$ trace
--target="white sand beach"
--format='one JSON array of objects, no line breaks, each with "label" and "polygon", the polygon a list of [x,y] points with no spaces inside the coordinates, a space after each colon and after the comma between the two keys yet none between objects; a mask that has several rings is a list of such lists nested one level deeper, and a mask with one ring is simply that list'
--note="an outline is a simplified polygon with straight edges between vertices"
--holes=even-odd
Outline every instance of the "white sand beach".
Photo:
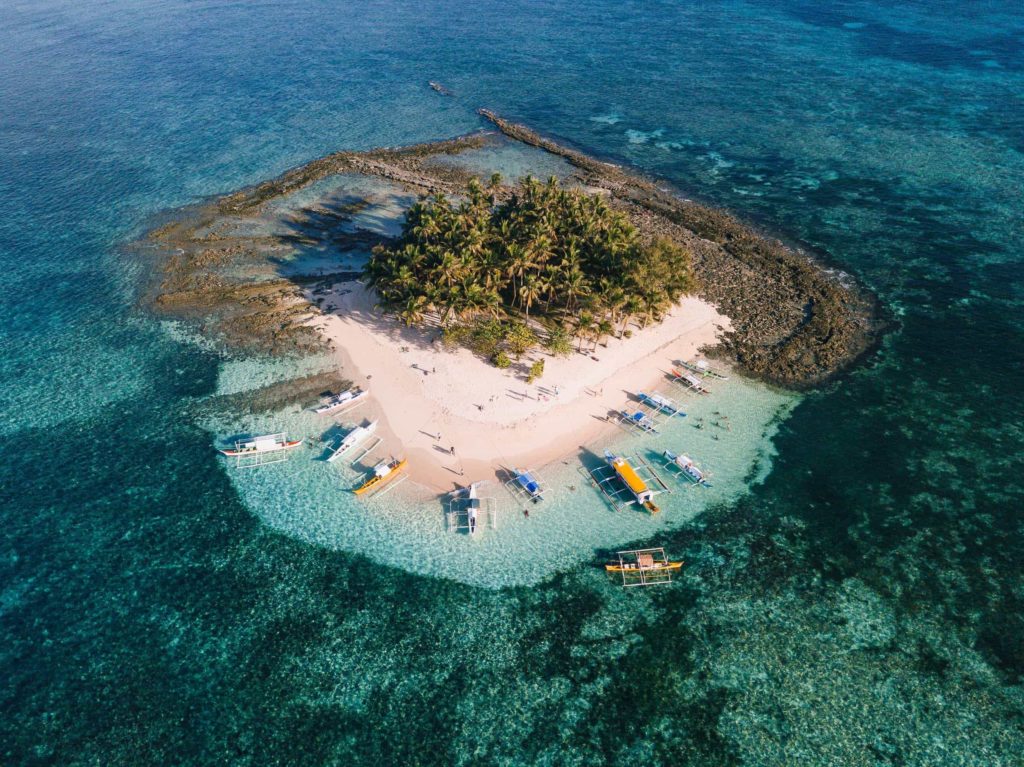
[{"label": "white sand beach", "polygon": [[[375,308],[373,294],[358,282],[347,282],[309,299],[323,298],[324,313],[311,321],[334,343],[342,374],[370,390],[370,403],[347,419],[378,418],[390,454],[408,457],[411,479],[439,493],[474,481],[494,478],[501,469],[540,467],[572,454],[578,447],[618,427],[604,419],[609,411],[621,409],[638,390],[668,389],[666,374],[676,360],[692,358],[700,347],[714,344],[719,333],[729,327],[729,319],[697,298],[686,298],[662,321],[621,340],[612,338],[594,351],[558,358],[537,350],[506,371],[497,368],[465,349],[445,350],[438,340],[439,329],[409,328]],[[524,374],[532,359],[545,358],[545,376],[528,386]]]}]

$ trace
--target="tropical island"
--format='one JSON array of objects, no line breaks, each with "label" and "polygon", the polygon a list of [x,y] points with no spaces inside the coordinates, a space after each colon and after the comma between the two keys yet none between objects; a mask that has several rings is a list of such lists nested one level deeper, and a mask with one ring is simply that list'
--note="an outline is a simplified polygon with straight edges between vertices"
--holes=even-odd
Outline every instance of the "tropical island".
[{"label": "tropical island", "polygon": [[[695,203],[653,181],[563,146],[484,110],[480,113],[498,129],[418,146],[337,153],[308,163],[272,180],[166,216],[137,246],[155,259],[149,303],[160,315],[189,320],[228,354],[334,355],[336,371],[296,377],[250,395],[263,408],[315,401],[318,394],[354,383],[370,389],[380,434],[396,453],[408,456],[414,480],[438,491],[457,483],[493,477],[498,466],[545,465],[608,433],[607,414],[621,411],[626,393],[657,386],[675,362],[705,354],[761,380],[794,388],[816,384],[842,371],[871,345],[877,329],[872,302],[845,278],[718,210]],[[500,170],[510,159],[515,174],[506,181]]]}]

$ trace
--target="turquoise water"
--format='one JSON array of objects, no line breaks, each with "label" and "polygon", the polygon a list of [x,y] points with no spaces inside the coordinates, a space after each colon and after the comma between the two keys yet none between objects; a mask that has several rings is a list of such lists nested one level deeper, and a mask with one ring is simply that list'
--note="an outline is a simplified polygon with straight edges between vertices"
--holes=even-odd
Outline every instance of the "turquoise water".
[{"label": "turquoise water", "polygon": [[[0,207],[2,417],[0,603],[3,762],[14,764],[136,763],[681,764],[1016,764],[1023,750],[1021,681],[1024,668],[1020,518],[1024,405],[1020,191],[1024,186],[1024,18],[1017,3],[758,3],[478,3],[457,10],[448,5],[211,2],[8,3],[0,6]],[[893,318],[893,330],[863,368],[802,399],[771,440],[771,472],[742,497],[725,499],[659,539],[689,564],[679,584],[657,593],[625,593],[584,560],[534,586],[498,590],[402,571],[328,545],[309,545],[248,508],[239,485],[213,454],[197,405],[240,371],[137,310],[135,291],[146,267],[119,249],[154,213],[265,178],[330,150],[410,143],[475,130],[482,104],[613,161],[630,163],[826,254],[873,289]],[[441,98],[425,80],[442,81],[457,97]]]}]

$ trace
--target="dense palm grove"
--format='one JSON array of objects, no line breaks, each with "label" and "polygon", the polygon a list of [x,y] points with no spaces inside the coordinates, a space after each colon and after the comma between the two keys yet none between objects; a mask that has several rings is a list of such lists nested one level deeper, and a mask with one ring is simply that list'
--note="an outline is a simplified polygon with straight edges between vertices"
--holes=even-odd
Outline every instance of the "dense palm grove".
[{"label": "dense palm grove", "polygon": [[624,214],[610,208],[603,198],[560,186],[554,177],[544,184],[527,177],[505,202],[497,202],[494,195],[501,180],[496,174],[486,190],[475,178],[469,183],[463,200],[457,204],[438,194],[417,203],[409,210],[401,239],[392,247],[376,247],[366,273],[385,310],[396,312],[408,325],[437,320],[449,338],[467,342],[492,358],[510,348],[517,357],[538,341],[534,330],[543,326],[546,346],[557,353],[571,350],[570,335],[595,343],[612,334],[628,333],[628,323],[656,320],[693,285],[689,251],[663,238],[647,244]]}]

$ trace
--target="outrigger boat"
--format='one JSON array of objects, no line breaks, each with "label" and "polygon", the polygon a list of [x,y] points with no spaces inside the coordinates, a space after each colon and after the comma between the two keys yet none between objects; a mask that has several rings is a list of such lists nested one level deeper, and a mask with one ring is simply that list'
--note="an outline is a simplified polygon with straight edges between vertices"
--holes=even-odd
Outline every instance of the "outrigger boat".
[{"label": "outrigger boat", "polygon": [[378,421],[374,421],[365,426],[358,426],[348,433],[342,440],[338,447],[331,452],[327,459],[328,462],[332,462],[340,458],[360,444],[364,440],[375,432]]},{"label": "outrigger boat", "polygon": [[656,571],[661,570],[675,571],[681,569],[683,562],[681,561],[676,562],[672,561],[666,563],[652,562],[646,566],[639,563],[625,563],[621,564],[615,563],[610,563],[605,565],[606,571],[610,572],[623,573],[634,572],[640,570],[652,570]]},{"label": "outrigger boat", "polygon": [[281,451],[297,447],[302,444],[303,440],[287,440],[285,434],[280,434],[259,436],[246,440],[237,441],[234,448],[218,449],[221,454],[230,457],[241,457]]},{"label": "outrigger boat", "polygon": [[657,392],[649,394],[642,392],[638,392],[637,397],[643,402],[654,408],[671,416],[686,415],[679,406],[679,405],[669,398]]},{"label": "outrigger boat", "polygon": [[450,493],[450,500],[446,517],[449,530],[457,532],[466,532],[473,536],[480,529],[489,528],[496,529],[496,511],[494,499],[480,494],[481,486],[485,483],[475,482],[466,487],[461,487]]},{"label": "outrigger boat", "polygon": [[382,486],[397,476],[405,467],[408,462],[404,459],[390,459],[392,460],[383,461],[374,466],[371,475],[358,487],[353,490],[354,494],[358,496],[364,494],[369,491]]},{"label": "outrigger boat", "polygon": [[359,387],[354,387],[346,391],[332,396],[326,399],[317,407],[313,410],[318,414],[327,414],[342,407],[353,403],[367,396],[369,392]]},{"label": "outrigger boat", "polygon": [[634,497],[636,502],[652,513],[658,513],[660,509],[653,500],[655,493],[639,475],[627,459],[616,455],[606,449],[605,454],[606,461],[612,468]]},{"label": "outrigger boat", "polygon": [[647,414],[639,410],[633,413],[624,410],[620,412],[621,418],[626,422],[648,433],[657,433],[658,429],[656,428],[654,420]]},{"label": "outrigger boat", "polygon": [[528,470],[515,469],[515,480],[522,489],[533,502],[537,503],[543,500],[543,489],[537,478]]},{"label": "outrigger boat", "polygon": [[704,386],[700,379],[690,373],[684,372],[673,368],[672,373],[676,382],[688,388],[701,394],[710,394],[710,390]]},{"label": "outrigger boat", "polygon": [[712,487],[707,478],[707,474],[697,466],[693,460],[687,456],[680,454],[678,455],[669,450],[664,450],[663,457],[668,461],[668,465],[677,469],[679,474],[695,484],[705,487]]},{"label": "outrigger boat", "polygon": [[605,565],[606,572],[620,574],[623,587],[649,586],[671,584],[673,575],[683,567],[683,561],[669,561],[662,547],[648,549],[619,551],[616,556],[616,560]]},{"label": "outrigger boat", "polygon": [[721,380],[729,380],[727,376],[709,367],[706,360],[698,360],[693,363],[682,361],[679,364],[686,369],[703,377],[709,377]]},{"label": "outrigger boat", "polygon": [[475,534],[477,527],[478,515],[481,508],[481,502],[479,498],[477,487],[477,483],[472,483],[467,490],[468,498],[467,515],[467,519],[470,535]]}]

